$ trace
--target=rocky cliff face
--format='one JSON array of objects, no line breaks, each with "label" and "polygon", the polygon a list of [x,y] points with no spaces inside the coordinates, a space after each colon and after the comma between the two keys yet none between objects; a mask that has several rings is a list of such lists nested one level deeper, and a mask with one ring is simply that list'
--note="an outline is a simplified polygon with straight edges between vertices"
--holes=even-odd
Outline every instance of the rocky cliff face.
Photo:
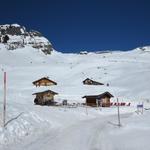
[{"label": "rocky cliff face", "polygon": [[51,53],[53,50],[52,44],[43,36],[42,35],[40,32],[32,30],[31,31],[27,31],[26,28],[17,24],[10,24],[12,25],[6,24],[8,25],[0,25],[0,43],[4,43],[8,50],[14,50],[18,48],[22,48],[28,45],[32,46],[34,48],[40,49],[42,51],[46,54],[51,54]]}]

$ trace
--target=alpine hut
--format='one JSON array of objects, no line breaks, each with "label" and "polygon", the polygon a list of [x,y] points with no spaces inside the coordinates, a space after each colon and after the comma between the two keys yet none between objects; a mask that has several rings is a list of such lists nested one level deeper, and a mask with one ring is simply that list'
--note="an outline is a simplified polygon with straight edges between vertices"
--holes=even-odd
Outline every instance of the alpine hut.
[{"label": "alpine hut", "polygon": [[97,95],[88,95],[81,98],[86,98],[86,105],[90,106],[94,106],[95,108],[95,106],[110,107],[110,101],[111,97],[115,97],[113,95],[108,92],[104,92],[104,93]]},{"label": "alpine hut", "polygon": [[55,92],[50,90],[45,90],[47,91],[39,92],[38,92],[31,95],[36,95],[36,98],[34,99],[34,103],[40,105],[53,105],[57,102],[54,101],[54,96],[58,94],[58,93]]},{"label": "alpine hut", "polygon": [[98,82],[88,78],[84,80],[83,83],[83,84],[88,85],[105,85],[102,83]]},{"label": "alpine hut", "polygon": [[35,84],[36,88],[38,86],[46,86],[57,85],[57,83],[56,82],[51,80],[47,77],[43,77],[43,78],[37,80],[33,82],[32,82],[34,86]]}]

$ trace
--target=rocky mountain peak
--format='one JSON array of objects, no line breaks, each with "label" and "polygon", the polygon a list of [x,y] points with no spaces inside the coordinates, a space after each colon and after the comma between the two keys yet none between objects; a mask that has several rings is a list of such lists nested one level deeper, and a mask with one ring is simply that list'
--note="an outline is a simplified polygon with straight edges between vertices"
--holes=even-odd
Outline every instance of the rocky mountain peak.
[{"label": "rocky mountain peak", "polygon": [[7,49],[10,50],[14,50],[18,48],[22,48],[28,45],[32,46],[34,48],[40,49],[42,51],[46,54],[51,54],[51,53],[53,50],[52,44],[38,31],[33,30],[27,31],[25,27],[17,24],[8,24],[4,25],[0,25],[0,43],[4,43]]}]

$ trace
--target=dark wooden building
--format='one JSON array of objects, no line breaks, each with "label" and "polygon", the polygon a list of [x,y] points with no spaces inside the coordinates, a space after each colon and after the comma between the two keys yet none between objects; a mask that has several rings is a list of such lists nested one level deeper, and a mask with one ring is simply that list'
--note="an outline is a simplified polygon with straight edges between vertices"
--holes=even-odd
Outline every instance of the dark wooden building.
[{"label": "dark wooden building", "polygon": [[110,107],[110,100],[112,96],[113,98],[113,95],[108,92],[103,93],[98,95],[88,95],[81,98],[86,98],[86,105],[90,106],[94,106],[94,107],[98,105],[99,106],[106,107]]},{"label": "dark wooden building", "polygon": [[32,82],[34,86],[35,84],[36,88],[38,86],[46,86],[57,85],[57,83],[51,80],[47,77],[44,77],[40,79],[33,82]]},{"label": "dark wooden building", "polygon": [[54,105],[55,104],[54,97],[54,96],[58,94],[58,93],[55,92],[50,90],[46,90],[46,91],[34,93],[33,95],[36,95],[36,98],[34,99],[34,103],[40,105]]},{"label": "dark wooden building", "polygon": [[88,85],[105,85],[102,83],[98,82],[88,78],[84,80],[83,83],[83,84]]}]

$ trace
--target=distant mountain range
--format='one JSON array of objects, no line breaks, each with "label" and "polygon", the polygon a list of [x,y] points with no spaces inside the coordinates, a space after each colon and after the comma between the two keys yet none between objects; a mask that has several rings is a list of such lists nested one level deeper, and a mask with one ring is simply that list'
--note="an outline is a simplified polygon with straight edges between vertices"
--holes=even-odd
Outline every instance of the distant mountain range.
[{"label": "distant mountain range", "polygon": [[[50,41],[45,37],[39,31],[31,30],[27,31],[25,27],[18,24],[7,24],[3,25],[0,25],[0,43],[2,43],[4,44],[6,49],[9,50],[13,50],[23,48],[26,46],[30,46],[34,48],[38,49],[45,53],[46,55],[51,53],[54,49]],[[113,51],[109,50],[103,50],[91,52],[90,51],[82,50],[84,51],[80,51],[79,54],[84,55],[91,53],[102,54],[106,53],[110,53]],[[148,50],[150,46],[146,46],[148,47],[141,47],[135,49],[137,50],[144,51],[148,51]]]}]

